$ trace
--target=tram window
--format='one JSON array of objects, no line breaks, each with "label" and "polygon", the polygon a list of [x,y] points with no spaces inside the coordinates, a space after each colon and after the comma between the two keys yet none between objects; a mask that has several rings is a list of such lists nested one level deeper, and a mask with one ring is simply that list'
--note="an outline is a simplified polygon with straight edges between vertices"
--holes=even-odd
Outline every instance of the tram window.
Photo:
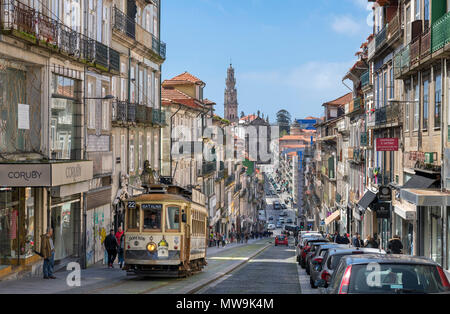
[{"label": "tram window", "polygon": [[161,229],[161,209],[143,209],[144,225],[144,229],[150,230],[155,229]]},{"label": "tram window", "polygon": [[180,226],[180,211],[179,207],[167,207],[166,224],[166,229],[171,230],[179,230]]},{"label": "tram window", "polygon": [[139,229],[139,208],[134,208],[136,209],[127,209],[128,215],[128,229]]}]

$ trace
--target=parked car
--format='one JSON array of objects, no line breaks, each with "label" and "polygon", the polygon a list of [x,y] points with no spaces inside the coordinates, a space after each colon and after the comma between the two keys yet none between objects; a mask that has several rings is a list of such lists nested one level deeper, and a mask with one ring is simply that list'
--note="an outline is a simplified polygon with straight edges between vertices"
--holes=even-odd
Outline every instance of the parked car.
[{"label": "parked car", "polygon": [[312,263],[310,279],[310,283],[312,288],[317,288],[317,283],[316,285],[317,280],[325,280],[325,286],[329,286],[328,285],[334,272],[342,257],[347,255],[362,254],[371,254],[376,253],[385,254],[385,251],[378,249],[349,247],[348,245],[343,245],[348,247],[346,248],[338,247],[334,248],[330,248],[325,254],[322,259],[318,258],[314,261]]},{"label": "parked car", "polygon": [[303,238],[306,237],[310,237],[314,236],[315,237],[323,237],[322,234],[316,231],[300,231],[300,233],[298,235],[297,243],[302,243]]},{"label": "parked car", "polygon": [[323,242],[315,242],[311,245],[311,249],[309,251],[306,255],[305,260],[305,270],[308,275],[310,275],[310,260],[315,257],[317,252],[316,250],[322,245],[329,243],[329,241],[325,239],[324,240]]},{"label": "parked car", "polygon": [[276,229],[276,226],[273,224],[268,224],[267,230],[268,228],[268,230],[272,230]]},{"label": "parked car", "polygon": [[284,245],[288,246],[288,237],[284,235],[280,235],[275,238],[275,246],[280,245]]},{"label": "parked car", "polygon": [[[331,294],[442,294],[440,293],[450,294],[450,284],[442,267],[435,262],[428,258],[403,255],[363,254],[365,255],[352,255],[343,257],[338,264],[330,282],[327,292]],[[320,280],[316,283],[321,287],[325,286],[325,280]]]},{"label": "parked car", "polygon": [[281,208],[283,209],[287,209],[287,206],[285,204],[281,204]]},{"label": "parked car", "polygon": [[312,244],[316,242],[325,242],[325,239],[321,236],[319,237],[308,237],[304,238],[302,242],[298,245],[296,250],[297,256],[297,260],[299,264],[302,268],[305,268],[306,264],[305,263],[306,254],[310,251],[311,247]]}]

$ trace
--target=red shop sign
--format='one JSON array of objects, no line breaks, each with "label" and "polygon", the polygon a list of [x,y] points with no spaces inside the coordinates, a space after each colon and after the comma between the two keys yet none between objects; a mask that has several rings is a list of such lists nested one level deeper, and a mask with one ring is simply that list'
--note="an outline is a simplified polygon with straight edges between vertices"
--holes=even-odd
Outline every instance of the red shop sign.
[{"label": "red shop sign", "polygon": [[398,151],[399,147],[399,139],[397,138],[377,138],[376,141],[376,150],[379,151]]}]

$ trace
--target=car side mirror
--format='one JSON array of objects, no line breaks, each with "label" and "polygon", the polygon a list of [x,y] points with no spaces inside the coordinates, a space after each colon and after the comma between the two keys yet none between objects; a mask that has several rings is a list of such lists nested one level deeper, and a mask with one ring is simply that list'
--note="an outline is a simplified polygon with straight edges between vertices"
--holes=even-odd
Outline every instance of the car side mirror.
[{"label": "car side mirror", "polygon": [[317,280],[315,282],[315,286],[323,288],[326,286],[326,281],[322,279]]},{"label": "car side mirror", "polygon": [[185,213],[183,213],[182,216],[182,222],[185,223],[187,222],[187,217]]}]

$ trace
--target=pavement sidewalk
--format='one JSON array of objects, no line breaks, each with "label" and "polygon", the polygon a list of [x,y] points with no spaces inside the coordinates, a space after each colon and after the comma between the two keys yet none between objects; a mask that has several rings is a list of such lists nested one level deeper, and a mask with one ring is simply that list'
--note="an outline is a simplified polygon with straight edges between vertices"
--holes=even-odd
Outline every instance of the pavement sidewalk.
[{"label": "pavement sidewalk", "polygon": [[[110,286],[119,285],[130,278],[125,271],[122,271],[116,264],[114,269],[109,269],[106,265],[99,263],[81,271],[81,283],[82,289],[68,285],[67,278],[70,272],[64,268],[54,274],[58,278],[45,280],[40,277],[26,277],[18,280],[0,281],[0,294],[45,294],[68,293],[96,293],[101,290],[106,286]],[[211,257],[229,255],[235,255],[234,251],[239,251],[245,248],[246,246],[251,247],[256,244],[266,242],[270,242],[270,238],[256,239],[249,240],[247,244],[240,244],[234,243],[226,245],[224,248],[208,248],[207,257]],[[212,280],[212,276],[205,274],[198,276],[201,282],[185,283],[188,285],[183,290],[187,293],[196,288],[198,284],[203,284]],[[218,273],[213,276],[219,276],[223,273]],[[195,276],[189,278],[195,279]],[[226,268],[223,272],[226,273]]]}]

